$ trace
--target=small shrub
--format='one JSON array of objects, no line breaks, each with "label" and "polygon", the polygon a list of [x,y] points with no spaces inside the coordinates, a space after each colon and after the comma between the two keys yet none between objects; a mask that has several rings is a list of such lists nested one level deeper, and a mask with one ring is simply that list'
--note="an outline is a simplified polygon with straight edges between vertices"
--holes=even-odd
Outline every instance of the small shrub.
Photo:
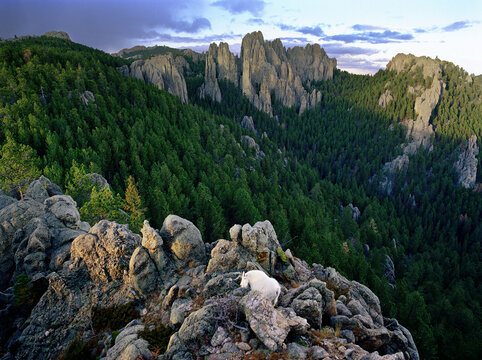
[{"label": "small shrub", "polygon": [[247,355],[243,358],[246,360],[285,360],[289,359],[289,354],[285,351],[281,353],[277,352],[269,354],[267,354],[263,352],[257,351],[255,351]]},{"label": "small shrub", "polygon": [[257,253],[257,261],[259,264],[263,264],[267,262],[269,257],[269,252],[265,251],[262,251]]},{"label": "small shrub", "polygon": [[147,327],[143,330],[138,332],[139,336],[145,340],[149,343],[148,347],[150,351],[160,354],[165,353],[171,336],[174,332],[169,328],[167,328],[161,325],[151,330]]},{"label": "small shrub", "polygon": [[120,332],[120,330],[116,330],[112,332],[112,337],[111,335],[112,341],[112,343],[115,344],[115,341]]},{"label": "small shrub", "polygon": [[17,306],[20,306],[29,302],[30,297],[30,291],[29,284],[31,280],[32,279],[28,278],[25,274],[21,274],[17,276],[16,281],[14,285],[14,294],[15,300],[14,304]]},{"label": "small shrub", "polygon": [[17,307],[23,307],[29,311],[34,307],[48,288],[48,280],[44,278],[33,282],[31,280],[28,276],[24,274],[17,275],[16,281],[14,285],[14,299],[15,297],[14,305]]},{"label": "small shrub", "polygon": [[93,326],[96,331],[106,330],[110,330],[112,331],[121,329],[123,327],[133,320],[140,317],[139,311],[135,309],[132,303],[128,303],[117,306],[113,306],[104,308],[93,308],[92,313],[92,320]]},{"label": "small shrub", "polygon": [[[320,330],[313,330],[310,332],[310,336],[314,345],[320,345],[324,339],[331,339],[337,337],[334,329],[328,326],[327,326],[325,327],[324,327]],[[339,334],[339,329],[338,331],[338,336]]]},{"label": "small shrub", "polygon": [[296,344],[306,347],[310,346],[309,345],[305,340],[301,339],[295,342],[298,343]]},{"label": "small shrub", "polygon": [[288,257],[287,256],[281,248],[278,248],[277,251],[277,253],[281,260],[285,263],[289,263]]},{"label": "small shrub", "polygon": [[70,344],[65,353],[62,355],[61,360],[85,360],[96,359],[91,354],[92,352],[88,345],[79,338],[75,338]]}]

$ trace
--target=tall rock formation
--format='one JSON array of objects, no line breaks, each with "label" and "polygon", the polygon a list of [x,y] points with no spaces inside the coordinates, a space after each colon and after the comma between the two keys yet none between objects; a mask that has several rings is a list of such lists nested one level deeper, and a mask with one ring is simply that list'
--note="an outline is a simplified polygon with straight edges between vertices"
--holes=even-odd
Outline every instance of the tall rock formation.
[{"label": "tall rock formation", "polygon": [[180,98],[182,103],[188,103],[188,97],[186,83],[182,71],[178,68],[181,66],[179,62],[176,62],[172,54],[170,52],[169,54],[156,56],[147,60],[138,60],[133,62],[129,67],[125,65],[117,69],[125,76],[131,76],[135,78],[144,80],[145,82],[152,83],[160,89],[164,89],[176,96]]},{"label": "tall rock formation", "polygon": [[236,86],[238,86],[238,71],[235,56],[230,51],[227,43],[221,42],[219,48],[214,42],[210,45],[209,50],[206,54],[205,77],[205,81],[200,90],[200,97],[204,99],[207,95],[220,103],[222,96],[218,83],[218,79],[225,79],[231,81]]},{"label": "tall rock formation", "polygon": [[408,120],[407,124],[407,140],[412,140],[404,147],[404,154],[410,155],[415,153],[421,145],[428,149],[431,145],[431,139],[434,132],[433,127],[430,122],[430,118],[434,109],[439,102],[444,89],[446,85],[440,80],[442,73],[442,64],[439,60],[435,60],[427,57],[416,57],[411,54],[397,54],[387,65],[387,69],[398,73],[405,71],[413,73],[420,69],[424,79],[428,77],[432,79],[432,83],[430,87],[425,89],[420,96],[416,98],[414,108],[417,118]]},{"label": "tall rock formation", "polygon": [[462,185],[465,188],[472,188],[475,186],[477,171],[477,157],[479,150],[477,143],[477,137],[473,134],[467,141],[461,149],[458,160],[454,165],[455,169],[458,174],[458,183]]},{"label": "tall rock formation", "polygon": [[[407,168],[409,163],[409,155],[414,155],[421,146],[427,149],[431,149],[434,130],[430,120],[433,111],[439,102],[445,88],[445,83],[441,80],[442,72],[442,64],[440,60],[436,60],[426,57],[416,57],[411,54],[397,54],[387,65],[387,70],[394,71],[398,73],[404,72],[414,73],[421,70],[424,79],[428,77],[432,79],[431,87],[424,89],[421,86],[417,87],[424,91],[415,99],[414,110],[417,116],[416,119],[409,119],[404,122],[407,128],[406,138],[408,143],[403,144],[403,154],[388,162],[384,166],[384,171],[387,177],[381,181],[382,186],[390,193],[391,191],[393,174],[397,171]],[[382,99],[385,94],[390,94],[390,101],[393,99],[388,88],[385,93],[379,98],[379,105],[385,107],[388,99]],[[407,92],[413,92],[414,88],[408,87]]]},{"label": "tall rock formation", "polygon": [[212,43],[206,55],[206,61],[205,82],[200,91],[201,97],[210,96],[219,102],[222,98],[217,81],[217,79],[227,79],[235,85],[240,86],[243,93],[253,104],[257,108],[273,116],[271,94],[286,107],[296,106],[300,114],[306,109],[312,108],[321,101],[322,96],[320,92],[313,90],[310,94],[302,84],[309,85],[313,81],[332,79],[334,70],[336,66],[336,59],[330,59],[318,44],[308,45],[304,48],[296,47],[287,50],[279,39],[272,41],[265,41],[261,32],[253,32],[245,36],[242,42],[240,58],[238,59],[230,52],[227,44],[221,43],[219,47]]}]

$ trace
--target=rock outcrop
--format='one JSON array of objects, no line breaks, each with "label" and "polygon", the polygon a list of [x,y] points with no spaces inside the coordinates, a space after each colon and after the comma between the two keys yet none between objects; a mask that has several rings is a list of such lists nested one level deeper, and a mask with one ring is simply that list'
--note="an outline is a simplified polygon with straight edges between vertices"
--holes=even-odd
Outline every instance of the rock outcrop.
[{"label": "rock outcrop", "polygon": [[252,132],[256,135],[258,134],[256,129],[254,125],[253,118],[250,116],[244,116],[241,122],[241,127],[245,129],[249,130]]},{"label": "rock outcrop", "polygon": [[236,58],[230,51],[227,43],[221,42],[218,47],[215,43],[211,44],[205,58],[206,63],[205,68],[205,80],[200,90],[200,97],[204,98],[208,96],[220,103],[222,96],[217,79],[224,79],[230,81],[236,86],[238,86],[238,68]]},{"label": "rock outcrop", "polygon": [[301,114],[304,110],[312,108],[321,101],[322,95],[319,91],[308,92],[303,85],[308,85],[313,81],[332,79],[336,63],[336,59],[330,59],[318,44],[308,45],[304,48],[296,47],[286,50],[279,38],[273,41],[265,41],[261,32],[253,32],[245,36],[242,41],[240,58],[236,58],[230,51],[227,44],[222,43],[218,46],[212,43],[206,55],[206,62],[205,81],[200,90],[201,97],[209,96],[219,102],[222,97],[217,80],[225,79],[240,87],[242,91],[257,108],[273,116],[271,95],[273,91],[277,100],[287,107],[295,106]]},{"label": "rock outcrop", "polygon": [[[413,155],[421,145],[425,148],[430,148],[432,138],[434,131],[430,122],[430,118],[435,107],[438,103],[442,95],[445,85],[440,79],[442,74],[442,64],[440,60],[436,60],[426,57],[416,57],[411,54],[397,54],[387,65],[387,69],[398,73],[404,71],[414,73],[421,70],[423,78],[431,78],[431,86],[423,91],[421,95],[417,97],[415,101],[414,110],[417,115],[417,119],[410,119],[406,122],[407,130],[406,135],[408,142],[404,147],[404,154]],[[389,92],[388,88],[385,93]]]},{"label": "rock outcrop", "polygon": [[145,340],[139,337],[138,332],[144,330],[145,326],[138,320],[133,320],[119,333],[115,340],[115,344],[107,352],[105,360],[129,360],[142,358],[147,359],[153,355],[148,348],[149,343]]},{"label": "rock outcrop", "polygon": [[380,97],[378,101],[378,105],[384,108],[386,108],[386,107],[391,100],[393,100],[393,96],[391,94],[390,90],[387,89]]},{"label": "rock outcrop", "polygon": [[245,135],[244,134],[241,138],[241,142],[245,144],[250,149],[254,149],[255,151],[255,155],[258,160],[263,160],[265,156],[265,154],[264,152],[260,150],[260,147],[252,137]]},{"label": "rock outcrop", "polygon": [[133,62],[130,66],[124,65],[118,69],[123,76],[131,76],[135,78],[143,80],[156,86],[160,89],[164,89],[174,95],[180,98],[181,102],[188,103],[188,99],[186,83],[182,73],[179,69],[172,54],[168,53],[169,54],[156,56],[147,60],[138,60]]},{"label": "rock outcrop", "polygon": [[393,285],[395,284],[396,277],[395,274],[395,267],[393,262],[389,255],[386,255],[385,264],[384,275],[388,282]]},{"label": "rock outcrop", "polygon": [[94,94],[90,91],[85,91],[81,93],[80,92],[79,97],[80,99],[85,106],[88,106],[89,102],[95,103],[95,98]]},{"label": "rock outcrop", "polygon": [[80,221],[80,217],[75,203],[70,196],[62,195],[59,187],[42,176],[37,180],[33,181],[26,191],[24,200],[17,201],[2,194],[2,201],[3,205],[0,209],[0,291],[4,290],[8,285],[13,283],[17,274],[25,274],[30,277],[41,272],[58,270],[69,257],[71,240],[89,230],[89,225]]},{"label": "rock outcrop", "polygon": [[[142,229],[142,238],[129,230],[127,226],[104,220],[84,231],[72,199],[64,195],[48,196],[42,204],[32,199],[6,201],[0,211],[2,244],[2,257],[10,254],[9,269],[2,273],[3,286],[0,290],[0,320],[4,325],[0,330],[1,347],[8,352],[5,358],[40,359],[58,358],[72,351],[68,344],[81,342],[90,355],[104,359],[124,359],[149,358],[155,336],[143,338],[146,329],[158,333],[156,329],[170,328],[172,334],[162,359],[242,359],[249,355],[264,357],[273,352],[285,358],[302,358],[405,359],[419,359],[417,349],[409,332],[395,320],[383,317],[378,297],[365,286],[355,281],[349,281],[334,270],[317,264],[311,266],[281,248],[275,230],[269,221],[233,226],[229,232],[231,240],[220,239],[213,245],[204,244],[198,229],[189,221],[173,215],[166,217],[161,230],[156,230],[146,221]],[[251,269],[263,270],[281,283],[282,292],[276,307],[258,292],[239,286],[241,272]],[[16,310],[14,290],[4,288],[12,284],[11,277],[14,272],[32,277],[30,289],[37,292],[31,313],[24,316]],[[40,200],[46,195],[32,182],[30,193]],[[53,255],[60,248],[62,255],[52,264]],[[25,261],[31,255],[35,261]]]},{"label": "rock outcrop", "polygon": [[245,315],[250,327],[256,335],[269,350],[274,351],[281,347],[285,340],[290,330],[290,326],[288,320],[277,310],[273,306],[269,300],[256,291],[252,291],[241,299],[240,304],[241,308]]},{"label": "rock outcrop", "polygon": [[477,137],[473,134],[466,142],[465,146],[461,146],[460,153],[457,161],[454,165],[455,170],[458,174],[458,183],[465,188],[473,188],[476,182],[477,168],[477,162],[478,164],[477,156],[479,152],[479,148],[477,144]]},{"label": "rock outcrop", "polygon": [[279,39],[265,42],[261,31],[245,35],[242,42],[241,53],[241,78],[240,85],[243,92],[256,107],[272,116],[271,92],[274,91],[275,97],[286,107],[296,106],[301,114],[305,109],[314,107],[321,99],[321,93],[314,90],[311,94],[306,91],[302,84],[312,81],[324,80],[333,78],[333,70],[336,65],[336,60],[330,59],[318,44],[308,45],[304,48],[298,47],[286,51]]},{"label": "rock outcrop", "polygon": [[105,283],[122,279],[124,274],[129,269],[129,262],[133,252],[141,242],[140,236],[131,232],[126,225],[120,225],[106,220],[102,220],[90,229],[88,233],[77,237],[72,243],[71,256],[74,264],[82,262],[86,266],[90,276],[94,282]]},{"label": "rock outcrop", "polygon": [[430,148],[432,137],[434,132],[433,127],[430,123],[430,118],[433,110],[438,103],[445,85],[442,81],[435,77],[433,77],[432,86],[424,91],[420,96],[416,98],[414,109],[417,115],[418,115],[416,120],[409,120],[407,124],[407,132],[406,136],[408,140],[411,140],[404,149],[404,154],[414,154],[419,147]]},{"label": "rock outcrop", "polygon": [[387,65],[386,69],[390,71],[394,71],[398,73],[403,71],[407,71],[414,72],[417,68],[421,68],[422,70],[423,77],[435,77],[442,72],[441,71],[440,62],[424,56],[416,57],[411,54],[406,54],[400,53],[393,57]]},{"label": "rock outcrop", "polygon": [[49,37],[53,37],[62,39],[71,41],[69,34],[63,31],[48,31],[50,32],[46,32],[43,36]]},{"label": "rock outcrop", "polygon": [[206,263],[206,252],[204,244],[201,237],[201,233],[193,223],[187,220],[181,218],[175,215],[169,215],[164,221],[163,226],[160,232],[161,236],[166,240],[168,245],[175,257],[186,264],[190,263],[196,266],[202,264]]},{"label": "rock outcrop", "polygon": [[[420,147],[431,150],[434,130],[430,121],[433,111],[442,97],[445,85],[441,79],[442,71],[442,64],[440,60],[436,60],[426,57],[416,57],[413,55],[397,54],[387,65],[387,70],[394,71],[398,73],[405,71],[413,74],[420,71],[424,79],[428,77],[431,81],[431,87],[424,89],[420,84],[416,89],[410,86],[408,87],[407,92],[416,94],[421,93],[415,100],[414,109],[416,115],[416,119],[404,119],[404,124],[407,128],[406,137],[407,142],[402,145],[403,153],[384,165],[383,170],[385,176],[380,181],[380,185],[389,195],[392,191],[394,174],[397,172],[407,168],[409,163],[409,156],[415,154]],[[379,100],[379,104],[385,108],[388,101],[394,100],[388,88]]]}]

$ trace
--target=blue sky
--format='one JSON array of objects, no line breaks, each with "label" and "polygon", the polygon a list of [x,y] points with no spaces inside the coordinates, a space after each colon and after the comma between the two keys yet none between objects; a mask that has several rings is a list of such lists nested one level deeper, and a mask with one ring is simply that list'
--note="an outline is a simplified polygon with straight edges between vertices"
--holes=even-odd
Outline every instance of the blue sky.
[{"label": "blue sky", "polygon": [[38,35],[50,30],[63,30],[68,32],[74,41],[112,52],[136,45],[165,45],[179,48],[188,47],[198,50],[205,50],[211,42],[227,41],[233,51],[239,52],[242,36],[251,31],[261,30],[267,39],[281,38],[285,46],[304,45],[308,43],[320,43],[329,55],[337,58],[339,68],[358,73],[374,73],[399,52],[436,57],[453,62],[471,73],[482,74],[482,0],[437,1],[409,0],[393,2],[389,1],[303,0],[296,1],[252,0],[130,0],[0,0],[0,37],[6,38],[29,34]]}]

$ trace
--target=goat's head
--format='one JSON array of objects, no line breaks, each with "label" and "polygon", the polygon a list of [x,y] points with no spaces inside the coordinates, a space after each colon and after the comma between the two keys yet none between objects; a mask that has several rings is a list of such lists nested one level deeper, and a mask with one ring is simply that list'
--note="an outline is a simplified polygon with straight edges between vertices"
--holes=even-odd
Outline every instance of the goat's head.
[{"label": "goat's head", "polygon": [[240,285],[243,289],[244,288],[248,287],[249,284],[247,275],[246,275],[244,271],[241,276],[241,281]]}]

